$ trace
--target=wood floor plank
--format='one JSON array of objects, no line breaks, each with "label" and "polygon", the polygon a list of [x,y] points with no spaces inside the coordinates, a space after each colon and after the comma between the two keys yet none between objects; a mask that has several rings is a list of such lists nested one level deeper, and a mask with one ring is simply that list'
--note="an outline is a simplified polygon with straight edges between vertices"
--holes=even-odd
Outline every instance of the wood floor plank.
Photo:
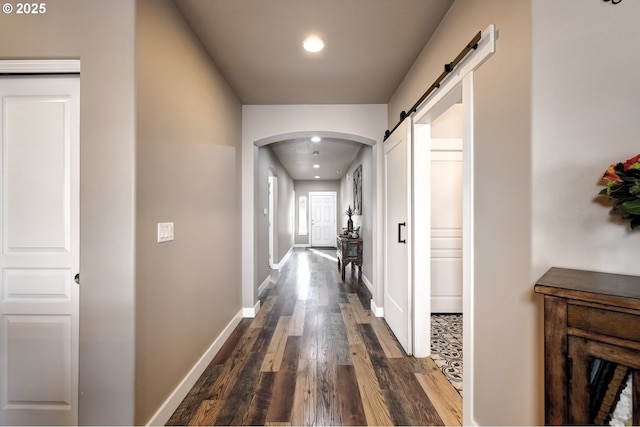
[{"label": "wood floor plank", "polygon": [[279,371],[277,372],[273,386],[273,391],[266,417],[266,423],[281,422],[290,422],[293,404],[293,400],[291,394],[295,389],[298,362],[301,343],[301,337],[292,336],[287,339],[286,346],[282,360],[282,365]]},{"label": "wood floor plank", "polygon": [[229,361],[226,361],[222,371],[219,376],[211,387],[207,396],[207,400],[225,400],[238,378],[238,374],[242,369],[249,355],[251,354],[252,348],[258,338],[260,330],[256,329],[249,329],[243,336]]},{"label": "wood floor plank", "polygon": [[376,336],[371,324],[358,324],[363,340],[368,352],[370,359],[378,380],[379,385],[382,390],[386,390],[393,389],[392,372],[391,368],[388,364],[388,360],[383,349]]},{"label": "wood floor plank", "polygon": [[354,316],[352,307],[343,304],[341,307],[351,351],[351,356],[357,379],[367,421],[369,425],[392,425],[393,423],[387,404],[379,384],[365,345]]},{"label": "wood floor plank", "polygon": [[335,362],[331,332],[331,319],[328,307],[319,307],[317,314],[318,328],[317,383],[317,421],[318,425],[342,425],[335,386],[336,383]]},{"label": "wood floor plank", "polygon": [[235,425],[239,424],[246,425],[264,425],[272,394],[273,385],[275,380],[276,372],[261,372],[256,387],[255,392],[253,392],[246,412],[242,415],[240,424],[232,420],[231,425]]},{"label": "wood floor plank", "polygon": [[305,318],[306,312],[306,301],[302,300],[297,300],[295,305],[291,323],[291,328],[289,332],[289,336],[303,336]]},{"label": "wood floor plank", "polygon": [[317,398],[316,425],[327,426],[341,426],[342,422],[336,386],[337,381],[336,376],[335,365],[330,360],[324,359],[317,359]]},{"label": "wood floor plank", "polygon": [[343,319],[347,333],[347,337],[350,345],[357,344],[362,344],[363,342],[362,336],[360,332],[354,311],[350,304],[341,304],[340,306]]},{"label": "wood floor plank", "polygon": [[359,297],[354,293],[348,293],[347,296],[350,305],[353,307],[354,311],[355,319],[357,323],[371,323],[372,318],[371,311],[366,309],[362,306]]},{"label": "wood floor plank", "polygon": [[431,358],[425,358],[424,363],[430,368],[423,373],[415,373],[417,380],[433,404],[445,425],[450,426],[461,426],[463,421],[462,406],[462,398],[455,388],[449,383],[439,370]]},{"label": "wood floor plank", "polygon": [[[292,425],[305,426],[316,425],[317,389],[317,361],[314,359],[301,358],[298,363],[298,370],[296,380],[296,386],[293,398],[293,403],[291,419]],[[301,355],[303,355],[303,347],[301,349]]]},{"label": "wood floor plank", "polygon": [[331,270],[331,272],[332,280],[336,283],[340,282],[342,281],[341,276],[341,272],[336,269],[337,270]]},{"label": "wood floor plank", "polygon": [[351,345],[353,364],[357,379],[365,413],[368,425],[372,425],[381,426],[394,424],[391,417],[387,403],[378,383],[377,378],[372,366],[364,345],[361,343]]},{"label": "wood floor plank", "polygon": [[418,425],[441,426],[445,425],[437,410],[428,396],[422,388],[406,359],[394,358],[396,359],[389,359],[388,362],[392,369],[394,374],[392,377],[394,390],[405,398],[400,400],[405,406],[405,412],[410,418],[410,425]]},{"label": "wood floor plank", "polygon": [[411,420],[412,420],[411,414],[408,413],[406,409],[408,405],[406,402],[406,396],[392,389],[385,389],[383,392],[386,401],[388,405],[390,414],[394,425],[401,426],[408,426],[413,425]]},{"label": "wood floor plank", "polygon": [[250,328],[263,328],[267,318],[270,314],[277,300],[277,296],[269,296],[262,305],[257,315],[251,324]]},{"label": "wood floor plank", "polygon": [[338,398],[340,405],[342,424],[352,426],[367,425],[367,421],[363,407],[354,367],[351,365],[337,365],[336,368]]},{"label": "wood floor plank", "polygon": [[387,358],[404,358],[406,355],[397,340],[392,334],[386,322],[381,318],[373,318],[371,321],[373,328],[384,351]]},{"label": "wood floor plank", "polygon": [[263,372],[275,372],[279,371],[289,335],[289,331],[291,327],[291,316],[281,316],[276,327],[272,338],[260,370]]},{"label": "wood floor plank", "polygon": [[223,365],[217,365],[212,363],[205,370],[194,386],[183,400],[176,410],[165,425],[174,426],[188,425],[191,420],[199,409],[202,403],[208,395],[211,387],[215,381],[220,375],[223,369]]},{"label": "wood floor plank", "polygon": [[216,425],[237,425],[241,424],[245,414],[250,411],[250,398],[254,395],[260,380],[260,372],[261,362],[264,360],[271,337],[272,337],[275,326],[271,329],[262,329],[252,347],[244,365],[234,374],[238,377],[233,388],[229,393],[223,405],[215,422]]},{"label": "wood floor plank", "polygon": [[343,365],[352,364],[351,359],[349,343],[347,336],[346,330],[341,313],[330,313],[329,315],[331,335],[331,345],[333,361],[337,365]]},{"label": "wood floor plank", "polygon": [[321,307],[317,312],[317,339],[318,347],[317,360],[320,362],[331,362],[333,351],[332,352],[331,334],[330,313],[326,307]]},{"label": "wood floor plank", "polygon": [[317,359],[318,349],[318,320],[317,309],[308,305],[305,317],[305,327],[304,325],[301,353],[307,359]]},{"label": "wood floor plank", "polygon": [[327,288],[323,285],[317,289],[318,296],[317,294],[318,303],[317,301],[318,306],[328,306],[329,304],[329,299],[328,292]]},{"label": "wood floor plank", "polygon": [[192,420],[187,424],[190,426],[209,426],[213,424],[224,401],[216,400],[204,400],[201,404],[198,410],[195,414]]}]

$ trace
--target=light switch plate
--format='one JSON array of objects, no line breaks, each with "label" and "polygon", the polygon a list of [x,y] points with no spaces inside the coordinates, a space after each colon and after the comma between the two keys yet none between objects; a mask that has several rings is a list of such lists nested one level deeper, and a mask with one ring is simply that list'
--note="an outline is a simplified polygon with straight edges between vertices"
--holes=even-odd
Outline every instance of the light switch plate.
[{"label": "light switch plate", "polygon": [[158,223],[158,236],[157,241],[158,243],[170,241],[174,240],[174,222],[166,222],[164,223]]}]

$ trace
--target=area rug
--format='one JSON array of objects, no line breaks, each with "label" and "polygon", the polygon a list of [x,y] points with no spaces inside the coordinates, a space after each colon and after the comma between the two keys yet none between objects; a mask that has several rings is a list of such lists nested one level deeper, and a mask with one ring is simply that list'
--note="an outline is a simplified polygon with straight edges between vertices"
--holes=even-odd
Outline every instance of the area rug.
[{"label": "area rug", "polygon": [[462,334],[463,326],[462,314],[433,314],[431,317],[431,327],[432,335],[431,346],[432,358],[438,367],[461,395],[462,393],[463,354],[462,351]]}]

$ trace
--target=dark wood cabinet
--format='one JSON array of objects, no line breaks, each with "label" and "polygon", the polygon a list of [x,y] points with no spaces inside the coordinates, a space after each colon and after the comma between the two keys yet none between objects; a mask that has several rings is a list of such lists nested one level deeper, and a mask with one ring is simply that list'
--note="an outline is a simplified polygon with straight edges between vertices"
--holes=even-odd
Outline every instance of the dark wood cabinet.
[{"label": "dark wood cabinet", "polygon": [[350,238],[338,235],[337,238],[337,248],[338,268],[341,272],[341,276],[343,281],[345,280],[345,266],[352,262],[352,268],[358,267],[359,279],[360,280],[362,276],[362,259],[363,243],[362,238]]},{"label": "dark wood cabinet", "polygon": [[[560,268],[552,268],[535,284],[535,292],[544,295],[545,375],[545,425],[588,424],[602,424],[603,415],[598,413],[598,406],[606,403],[596,390],[594,363],[604,363],[616,367],[611,376],[632,376],[632,425],[640,425],[640,277]],[[607,397],[611,400],[611,389],[607,391]],[[609,389],[616,386],[611,379]]]}]

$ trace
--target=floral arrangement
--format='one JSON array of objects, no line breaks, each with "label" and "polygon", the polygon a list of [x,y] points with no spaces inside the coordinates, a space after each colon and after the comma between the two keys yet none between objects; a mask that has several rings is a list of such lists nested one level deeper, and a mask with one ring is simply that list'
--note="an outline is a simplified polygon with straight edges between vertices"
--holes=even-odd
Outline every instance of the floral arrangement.
[{"label": "floral arrangement", "polygon": [[603,180],[608,187],[600,191],[599,195],[606,195],[611,199],[615,199],[615,203],[613,208],[614,212],[620,213],[624,219],[630,220],[630,226],[632,230],[640,226],[640,154],[622,163],[612,164],[606,171],[603,176]]}]

